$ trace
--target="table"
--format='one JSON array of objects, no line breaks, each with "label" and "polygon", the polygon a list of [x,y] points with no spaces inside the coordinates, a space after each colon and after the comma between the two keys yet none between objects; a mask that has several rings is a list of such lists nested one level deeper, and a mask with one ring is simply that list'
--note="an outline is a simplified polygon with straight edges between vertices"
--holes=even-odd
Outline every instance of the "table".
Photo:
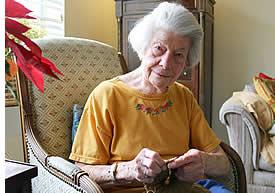
[{"label": "table", "polygon": [[31,179],[37,176],[38,174],[38,170],[37,166],[27,163],[10,160],[5,160],[5,192],[8,193],[17,193],[30,192],[31,183]]}]

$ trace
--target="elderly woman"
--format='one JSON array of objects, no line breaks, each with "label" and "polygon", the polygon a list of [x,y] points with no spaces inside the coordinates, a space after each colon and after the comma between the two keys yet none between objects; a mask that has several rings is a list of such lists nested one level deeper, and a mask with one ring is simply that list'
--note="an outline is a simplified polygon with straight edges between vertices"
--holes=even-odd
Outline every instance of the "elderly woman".
[{"label": "elderly woman", "polygon": [[[70,157],[82,169],[88,173],[91,178],[104,187],[110,185],[106,192],[143,192],[142,183],[151,183],[157,175],[168,167],[174,170],[178,180],[193,182],[204,179],[208,176],[218,176],[225,175],[229,169],[229,162],[223,150],[219,145],[220,141],[210,128],[201,109],[190,91],[184,86],[176,82],[184,68],[189,64],[195,64],[199,63],[200,43],[203,33],[194,16],[182,6],[174,3],[164,2],[137,23],[129,35],[129,41],[141,60],[141,65],[135,70],[127,74],[103,82],[94,89],[87,101],[78,129]],[[166,166],[165,160],[175,158]],[[222,188],[217,192],[222,192]]]}]

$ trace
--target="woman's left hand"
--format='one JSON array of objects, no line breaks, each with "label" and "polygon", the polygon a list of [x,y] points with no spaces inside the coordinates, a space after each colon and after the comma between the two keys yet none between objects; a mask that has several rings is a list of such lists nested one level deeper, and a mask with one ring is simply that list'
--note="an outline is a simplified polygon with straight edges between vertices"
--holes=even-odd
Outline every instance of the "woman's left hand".
[{"label": "woman's left hand", "polygon": [[204,155],[205,153],[196,149],[190,149],[188,152],[169,163],[167,168],[176,169],[176,173],[175,174],[178,178],[179,179],[183,181],[194,182],[198,180],[206,178],[205,175],[205,166]]}]

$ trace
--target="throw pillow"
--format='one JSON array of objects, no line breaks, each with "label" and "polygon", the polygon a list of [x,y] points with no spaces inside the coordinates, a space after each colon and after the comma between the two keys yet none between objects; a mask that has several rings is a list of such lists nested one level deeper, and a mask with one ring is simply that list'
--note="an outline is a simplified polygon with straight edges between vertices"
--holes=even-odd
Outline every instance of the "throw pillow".
[{"label": "throw pillow", "polygon": [[259,73],[259,77],[264,79],[275,80],[275,78],[273,78],[263,73]]},{"label": "throw pillow", "polygon": [[77,130],[79,123],[83,110],[83,106],[79,104],[74,104],[73,107],[73,117],[72,132],[72,142],[73,144],[74,140]]},{"label": "throw pillow", "polygon": [[264,79],[259,77],[254,77],[253,80],[255,88],[258,94],[259,95],[269,104],[275,116],[275,80],[268,79]]}]

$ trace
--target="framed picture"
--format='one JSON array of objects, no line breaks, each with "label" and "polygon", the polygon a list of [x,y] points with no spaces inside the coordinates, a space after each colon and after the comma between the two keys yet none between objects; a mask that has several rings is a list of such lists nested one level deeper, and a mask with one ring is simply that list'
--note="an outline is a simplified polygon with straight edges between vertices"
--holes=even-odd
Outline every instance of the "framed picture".
[{"label": "framed picture", "polygon": [[17,84],[17,80],[15,75],[12,80],[8,81],[9,88],[6,83],[5,88],[5,104],[6,108],[8,106],[18,106],[19,104],[18,99]]}]

